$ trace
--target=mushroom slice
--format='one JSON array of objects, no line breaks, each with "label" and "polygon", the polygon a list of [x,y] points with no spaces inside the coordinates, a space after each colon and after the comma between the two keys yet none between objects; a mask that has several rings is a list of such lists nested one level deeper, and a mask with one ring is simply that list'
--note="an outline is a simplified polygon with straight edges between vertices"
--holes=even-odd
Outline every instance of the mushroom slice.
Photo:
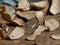
[{"label": "mushroom slice", "polygon": [[56,14],[60,13],[60,0],[52,0],[52,4],[50,10],[50,11],[52,14]]},{"label": "mushroom slice", "polygon": [[49,28],[50,31],[52,31],[58,28],[59,27],[59,23],[56,19],[52,18],[54,19],[49,19],[45,20],[45,26]]},{"label": "mushroom slice", "polygon": [[12,0],[3,0],[3,3],[6,4],[14,6],[16,6],[16,3]]},{"label": "mushroom slice", "polygon": [[16,27],[10,34],[10,36],[9,34],[10,39],[18,39],[22,37],[24,35],[25,31],[23,27]]},{"label": "mushroom slice", "polygon": [[43,20],[44,14],[42,11],[36,11],[35,14],[38,20],[39,20],[39,24],[43,24]]},{"label": "mushroom slice", "polygon": [[11,20],[21,26],[22,25],[24,25],[25,24],[23,20],[19,18],[14,18],[16,19]]},{"label": "mushroom slice", "polygon": [[37,36],[41,34],[41,32],[42,32],[48,28],[44,26],[38,26],[38,27],[34,32],[33,34],[26,38],[29,40],[35,40]]},{"label": "mushroom slice", "polygon": [[18,4],[18,8],[24,11],[27,10],[31,9],[30,8],[30,5],[28,1],[29,0],[20,0]]},{"label": "mushroom slice", "polygon": [[40,9],[46,7],[46,6],[48,3],[48,1],[40,1],[38,2],[31,2],[32,5],[38,9]]},{"label": "mushroom slice", "polygon": [[16,13],[20,16],[27,19],[27,20],[31,20],[30,19],[35,17],[34,12],[35,11],[29,11],[23,12],[17,11]]},{"label": "mushroom slice", "polygon": [[51,37],[54,39],[60,39],[60,35],[52,35]]},{"label": "mushroom slice", "polygon": [[15,9],[11,6],[5,5],[5,11],[3,12],[2,13],[3,18],[8,21],[13,20],[14,19],[16,15],[15,14]]}]

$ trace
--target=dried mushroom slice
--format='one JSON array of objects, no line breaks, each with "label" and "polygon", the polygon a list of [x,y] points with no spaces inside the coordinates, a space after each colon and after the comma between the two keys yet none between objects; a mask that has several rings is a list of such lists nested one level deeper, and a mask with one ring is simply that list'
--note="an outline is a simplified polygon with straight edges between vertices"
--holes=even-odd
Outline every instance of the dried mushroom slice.
[{"label": "dried mushroom slice", "polygon": [[11,20],[21,26],[23,26],[25,24],[23,20],[19,18],[14,18],[16,19]]},{"label": "dried mushroom slice", "polygon": [[44,13],[41,11],[36,11],[35,14],[38,20],[39,20],[39,24],[43,24],[44,18],[43,20],[44,16]]},{"label": "dried mushroom slice", "polygon": [[4,5],[5,6],[5,10],[6,11],[2,12],[2,16],[5,20],[10,21],[14,19],[16,15],[15,12],[15,10],[12,6]]},{"label": "dried mushroom slice", "polygon": [[52,4],[50,10],[50,11],[52,14],[56,14],[60,13],[60,0],[52,0]]},{"label": "dried mushroom slice", "polygon": [[40,9],[46,7],[47,4],[48,6],[48,1],[44,0],[36,2],[31,2],[31,5],[38,9]]},{"label": "dried mushroom slice", "polygon": [[18,4],[18,9],[25,11],[30,9],[30,5],[28,0],[20,0]]},{"label": "dried mushroom slice", "polygon": [[25,33],[25,29],[22,27],[16,27],[10,34],[10,36],[9,34],[10,39],[17,39],[21,38],[24,34]]},{"label": "dried mushroom slice", "polygon": [[60,39],[60,35],[52,35],[51,38],[56,39]]},{"label": "dried mushroom slice", "polygon": [[59,27],[59,23],[56,19],[52,18],[54,19],[49,19],[45,20],[45,26],[49,28],[50,31],[52,31],[58,28]]},{"label": "dried mushroom slice", "polygon": [[34,32],[33,34],[26,38],[29,40],[35,40],[37,36],[41,34],[41,32],[42,32],[48,28],[44,26],[38,26],[38,27]]},{"label": "dried mushroom slice", "polygon": [[23,12],[17,11],[16,13],[20,16],[27,19],[28,20],[29,20],[35,17],[34,12],[35,11],[27,11]]}]

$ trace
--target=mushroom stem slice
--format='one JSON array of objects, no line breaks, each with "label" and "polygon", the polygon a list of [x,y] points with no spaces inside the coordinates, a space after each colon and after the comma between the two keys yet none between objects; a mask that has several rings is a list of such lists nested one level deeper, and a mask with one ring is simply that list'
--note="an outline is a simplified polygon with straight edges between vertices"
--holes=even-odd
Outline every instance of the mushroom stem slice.
[{"label": "mushroom stem slice", "polygon": [[41,32],[42,32],[48,28],[44,26],[39,26],[34,32],[33,34],[26,38],[29,40],[35,40],[37,36],[41,34]]},{"label": "mushroom stem slice", "polygon": [[60,35],[52,35],[51,37],[54,39],[60,39]]},{"label": "mushroom stem slice", "polygon": [[50,10],[50,11],[52,14],[56,14],[60,13],[60,0],[52,0],[52,4]]},{"label": "mushroom stem slice", "polygon": [[29,0],[20,0],[18,4],[18,8],[24,11],[27,10],[31,9],[30,8],[30,5],[28,1]]},{"label": "mushroom stem slice", "polygon": [[42,11],[39,11],[35,12],[35,14],[38,20],[39,20],[39,24],[43,24],[43,20],[44,14]]},{"label": "mushroom stem slice", "polygon": [[59,23],[56,19],[52,18],[54,19],[49,19],[45,20],[45,26],[49,28],[50,31],[52,31],[58,28],[59,27]]},{"label": "mushroom stem slice", "polygon": [[10,36],[9,34],[10,39],[18,39],[22,37],[24,35],[25,31],[23,27],[16,27],[10,34]]}]

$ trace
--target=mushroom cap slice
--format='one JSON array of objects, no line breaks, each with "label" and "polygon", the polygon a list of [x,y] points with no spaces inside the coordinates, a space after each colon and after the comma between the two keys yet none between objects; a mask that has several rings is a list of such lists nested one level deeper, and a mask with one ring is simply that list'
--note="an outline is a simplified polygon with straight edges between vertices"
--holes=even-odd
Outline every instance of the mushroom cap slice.
[{"label": "mushroom cap slice", "polygon": [[59,23],[56,19],[52,18],[54,19],[49,19],[45,20],[45,26],[49,28],[50,31],[52,31],[58,28],[59,27]]},{"label": "mushroom cap slice", "polygon": [[29,20],[35,17],[34,12],[35,11],[29,11],[23,12],[17,11],[16,13],[20,16],[27,19],[28,20]]},{"label": "mushroom cap slice", "polygon": [[38,27],[34,32],[33,34],[26,38],[29,40],[35,40],[37,36],[41,34],[41,32],[42,32],[48,28],[44,26],[38,26]]},{"label": "mushroom cap slice", "polygon": [[52,35],[51,37],[54,39],[60,39],[60,35]]},{"label": "mushroom cap slice", "polygon": [[25,24],[23,20],[19,18],[14,18],[16,19],[11,20],[21,26]]},{"label": "mushroom cap slice", "polygon": [[39,24],[43,24],[44,19],[43,21],[44,13],[41,11],[36,11],[35,14],[38,20],[39,20]]},{"label": "mushroom cap slice", "polygon": [[24,35],[25,31],[23,27],[16,27],[10,34],[10,36],[9,34],[10,39],[18,39],[22,37]]},{"label": "mushroom cap slice", "polygon": [[2,12],[2,16],[5,20],[10,21],[14,19],[16,15],[15,14],[15,10],[12,6],[4,5],[5,6],[5,10],[6,11]]},{"label": "mushroom cap slice", "polygon": [[28,0],[20,0],[18,4],[18,8],[24,11],[27,10],[31,9],[30,8],[30,5]]},{"label": "mushroom cap slice", "polygon": [[31,2],[32,5],[38,9],[40,9],[46,7],[46,6],[48,3],[48,1],[40,1],[38,2]]},{"label": "mushroom cap slice", "polygon": [[50,10],[50,11],[52,14],[56,14],[60,13],[60,0],[52,0],[52,4]]}]

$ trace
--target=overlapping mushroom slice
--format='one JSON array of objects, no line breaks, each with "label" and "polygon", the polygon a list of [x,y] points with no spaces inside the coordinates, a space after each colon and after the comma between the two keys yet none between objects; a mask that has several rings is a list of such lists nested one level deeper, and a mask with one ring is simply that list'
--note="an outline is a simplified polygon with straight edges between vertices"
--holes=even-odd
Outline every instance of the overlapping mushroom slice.
[{"label": "overlapping mushroom slice", "polygon": [[42,32],[48,28],[44,26],[38,26],[38,27],[34,32],[33,34],[26,38],[29,40],[35,40],[37,36],[41,34],[41,32]]},{"label": "overlapping mushroom slice", "polygon": [[16,13],[20,16],[27,19],[28,20],[29,20],[35,17],[34,12],[35,11],[29,11],[23,12],[17,11]]},{"label": "overlapping mushroom slice", "polygon": [[36,11],[35,14],[38,20],[39,20],[39,24],[43,24],[44,18],[43,20],[44,14],[42,11]]},{"label": "overlapping mushroom slice", "polygon": [[52,35],[51,38],[56,39],[60,39],[60,35]]},{"label": "overlapping mushroom slice", "polygon": [[2,12],[2,16],[5,20],[10,21],[14,19],[16,15],[15,14],[15,10],[12,6],[4,5],[5,7],[4,6],[5,11]]},{"label": "overlapping mushroom slice", "polygon": [[16,19],[11,20],[21,26],[23,26],[25,24],[23,20],[19,18],[14,18]]},{"label": "overlapping mushroom slice", "polygon": [[20,0],[18,4],[18,9],[25,11],[30,9],[30,5],[28,0]]},{"label": "overlapping mushroom slice", "polygon": [[56,14],[60,13],[60,0],[52,0],[52,4],[50,10],[50,11],[52,14]]},{"label": "overlapping mushroom slice", "polygon": [[31,2],[31,5],[38,9],[40,9],[46,7],[47,4],[48,6],[48,1],[44,0],[37,2]]},{"label": "overlapping mushroom slice", "polygon": [[22,37],[24,35],[25,31],[23,27],[16,27],[10,34],[10,36],[9,34],[10,39],[18,39]]},{"label": "overlapping mushroom slice", "polygon": [[59,23],[56,19],[52,18],[54,19],[49,19],[45,20],[45,26],[49,28],[50,31],[52,31],[58,28],[59,27]]},{"label": "overlapping mushroom slice", "polygon": [[24,25],[24,21],[21,19],[16,17],[15,10],[12,6],[5,5],[5,10],[6,11],[2,12],[2,17],[7,21],[17,23],[19,25]]}]

